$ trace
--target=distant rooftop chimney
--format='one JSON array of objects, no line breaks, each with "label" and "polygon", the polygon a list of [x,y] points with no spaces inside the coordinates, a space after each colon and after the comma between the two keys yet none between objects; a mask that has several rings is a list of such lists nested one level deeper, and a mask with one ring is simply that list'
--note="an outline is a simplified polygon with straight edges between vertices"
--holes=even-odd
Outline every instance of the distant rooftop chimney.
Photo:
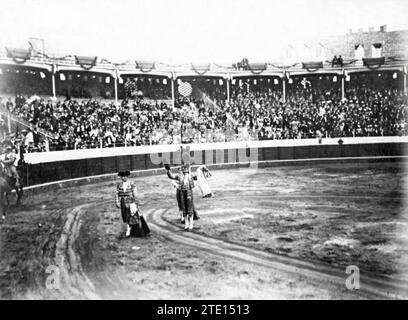
[{"label": "distant rooftop chimney", "polygon": [[369,32],[374,32],[375,31],[374,27],[369,27]]},{"label": "distant rooftop chimney", "polygon": [[380,31],[383,32],[387,32],[387,25],[384,25],[380,26]]}]

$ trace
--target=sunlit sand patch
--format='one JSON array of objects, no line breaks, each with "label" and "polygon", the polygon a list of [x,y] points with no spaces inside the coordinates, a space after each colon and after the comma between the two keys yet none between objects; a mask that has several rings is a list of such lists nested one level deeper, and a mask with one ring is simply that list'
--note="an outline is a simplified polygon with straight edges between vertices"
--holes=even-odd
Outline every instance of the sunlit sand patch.
[{"label": "sunlit sand patch", "polygon": [[[254,218],[254,214],[258,214],[260,212],[259,208],[231,209],[223,209],[219,208],[221,209],[211,210],[199,211],[200,216],[205,217],[205,220],[216,224],[223,223],[249,218],[251,219]],[[251,211],[253,213],[247,213]]]},{"label": "sunlit sand patch", "polygon": [[336,178],[341,176],[341,174],[335,174],[319,173],[317,172],[312,175],[314,176],[321,176],[331,178]]},{"label": "sunlit sand patch", "polygon": [[351,179],[358,179],[364,177],[364,175],[360,174],[350,174],[352,175],[345,176],[343,175],[338,177],[339,180],[345,180],[347,181]]},{"label": "sunlit sand patch", "polygon": [[326,246],[336,245],[339,246],[351,247],[352,248],[357,246],[360,242],[356,240],[352,239],[336,237],[332,238],[332,239],[325,241],[323,245]]}]

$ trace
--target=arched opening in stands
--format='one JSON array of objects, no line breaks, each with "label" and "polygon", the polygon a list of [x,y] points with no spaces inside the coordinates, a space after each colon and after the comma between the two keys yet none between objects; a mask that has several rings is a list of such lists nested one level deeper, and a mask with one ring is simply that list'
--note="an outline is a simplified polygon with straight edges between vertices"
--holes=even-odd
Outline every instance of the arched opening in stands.
[{"label": "arched opening in stands", "polygon": [[19,65],[14,65],[0,64],[0,93],[4,96],[14,97],[17,95],[30,96],[34,95],[52,97],[52,77],[51,72],[46,69]]},{"label": "arched opening in stands", "polygon": [[404,91],[404,72],[397,70],[369,70],[371,71],[350,73],[346,78],[345,84],[346,90],[346,98],[348,98],[352,95],[361,95],[368,91],[372,91],[379,92],[383,94],[391,94],[402,95]]},{"label": "arched opening in stands", "polygon": [[93,98],[114,99],[114,79],[110,73],[101,73],[89,71],[81,71],[61,70],[55,73],[56,81],[56,92],[57,96],[61,96],[67,98],[81,98],[86,99]]},{"label": "arched opening in stands", "polygon": [[220,106],[224,104],[227,99],[227,80],[221,76],[204,76],[180,76],[176,78],[175,87],[176,106],[179,106],[185,103],[193,102],[197,104],[203,104],[207,107],[211,108],[215,105]]},{"label": "arched opening in stands", "polygon": [[278,76],[264,76],[261,75],[257,76],[236,76],[232,78],[231,85],[231,99],[236,100],[242,97],[251,96],[249,97],[279,100],[282,98],[282,78]]},{"label": "arched opening in stands", "polygon": [[171,85],[172,80],[168,77],[159,75],[143,74],[124,74],[119,77],[118,82],[118,99],[130,99],[138,97],[141,97],[153,100],[172,100]]},{"label": "arched opening in stands", "polygon": [[295,101],[304,100],[316,103],[325,100],[341,100],[341,76],[335,73],[326,73],[324,74],[311,74],[291,75],[286,84],[286,93],[287,101]]}]

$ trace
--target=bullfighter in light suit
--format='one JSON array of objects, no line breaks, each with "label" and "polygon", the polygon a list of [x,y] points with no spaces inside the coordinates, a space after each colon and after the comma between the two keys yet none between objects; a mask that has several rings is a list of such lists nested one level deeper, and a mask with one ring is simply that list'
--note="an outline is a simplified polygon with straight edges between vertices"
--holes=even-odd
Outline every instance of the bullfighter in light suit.
[{"label": "bullfighter in light suit", "polygon": [[[182,200],[182,196],[181,185],[180,181],[176,180],[172,180],[172,184],[176,189],[176,198],[178,206],[180,219],[180,222],[183,223],[185,222],[184,213],[184,204]],[[193,212],[194,211],[193,219],[196,220],[200,219],[199,218],[197,211],[194,206]],[[182,167],[179,167],[178,169],[181,174],[182,171]]]},{"label": "bullfighter in light suit", "polygon": [[185,225],[185,230],[189,230],[193,229],[194,211],[193,192],[194,184],[194,180],[197,180],[197,176],[190,173],[189,165],[182,165],[181,170],[178,174],[173,174],[170,170],[170,166],[166,164],[165,167],[167,171],[167,175],[169,178],[178,182],[180,191],[179,195],[178,200],[180,200],[179,205],[179,209],[183,209],[183,214]]}]

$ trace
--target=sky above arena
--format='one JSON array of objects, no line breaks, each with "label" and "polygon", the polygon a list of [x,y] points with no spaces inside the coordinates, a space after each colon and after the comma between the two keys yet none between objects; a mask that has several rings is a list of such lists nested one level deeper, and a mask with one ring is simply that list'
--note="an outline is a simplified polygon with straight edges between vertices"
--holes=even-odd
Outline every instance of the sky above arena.
[{"label": "sky above arena", "polygon": [[131,59],[166,62],[171,64],[216,62],[221,63],[235,62],[245,57],[252,61],[271,61],[278,57],[287,43],[295,43],[313,37],[345,34],[350,28],[356,31],[359,27],[367,31],[370,26],[378,30],[381,25],[386,24],[389,31],[394,30],[408,29],[408,0],[402,0],[250,0],[78,0],[60,1],[52,0],[0,0],[1,13],[0,22],[0,45],[27,48],[28,37],[44,38],[46,54],[57,55],[72,54],[103,57],[115,62],[121,62]]}]

